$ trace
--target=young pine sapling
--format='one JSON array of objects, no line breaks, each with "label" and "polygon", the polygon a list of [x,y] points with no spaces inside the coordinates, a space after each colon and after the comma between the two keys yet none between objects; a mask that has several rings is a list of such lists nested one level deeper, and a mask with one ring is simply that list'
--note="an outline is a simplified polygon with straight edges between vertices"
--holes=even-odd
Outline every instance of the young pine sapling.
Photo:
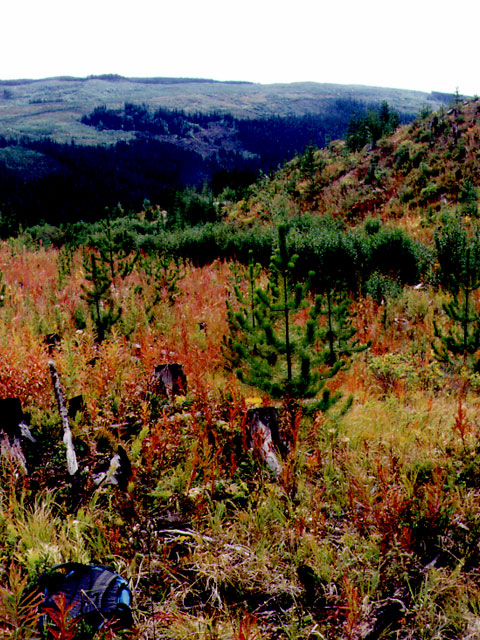
[{"label": "young pine sapling", "polygon": [[480,237],[478,233],[469,237],[463,228],[453,225],[436,238],[441,280],[452,299],[443,305],[443,310],[450,322],[450,327],[442,328],[434,320],[434,332],[436,340],[432,344],[435,355],[439,361],[457,369],[464,367],[475,373],[480,373],[480,313],[474,293],[480,288]]},{"label": "young pine sapling", "polygon": [[[281,225],[278,230],[278,248],[273,252],[265,287],[251,286],[258,272],[251,267],[248,272],[251,281],[247,287],[254,295],[245,298],[239,287],[235,287],[236,306],[229,304],[228,318],[230,326],[230,336],[228,342],[232,362],[237,368],[237,375],[243,382],[284,400],[316,398],[315,406],[324,411],[336,401],[325,386],[326,380],[334,376],[345,363],[345,357],[361,347],[351,341],[354,331],[350,324],[346,301],[334,303],[331,294],[327,299],[327,312],[324,297],[318,295],[312,303],[311,284],[314,274],[310,273],[305,282],[295,282],[295,265],[298,258],[290,253],[287,243],[287,225]],[[305,307],[309,309],[306,323],[298,322],[298,312]],[[326,325],[321,319],[326,313],[327,317]],[[318,399],[318,394],[323,390],[322,398]]]},{"label": "young pine sapling", "polygon": [[120,318],[122,310],[120,306],[116,304],[112,297],[111,286],[112,282],[107,265],[92,252],[84,254],[84,267],[86,280],[90,282],[90,287],[82,285],[83,293],[82,297],[87,303],[94,326],[97,342],[101,344],[112,328]]}]

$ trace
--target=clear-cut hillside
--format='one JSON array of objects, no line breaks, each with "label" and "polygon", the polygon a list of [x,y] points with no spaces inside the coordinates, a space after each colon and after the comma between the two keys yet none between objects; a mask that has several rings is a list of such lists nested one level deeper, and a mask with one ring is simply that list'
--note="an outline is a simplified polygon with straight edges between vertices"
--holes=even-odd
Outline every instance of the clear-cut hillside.
[{"label": "clear-cut hillside", "polygon": [[100,104],[112,109],[122,107],[125,102],[144,104],[153,109],[158,108],[180,109],[190,112],[209,112],[217,110],[242,118],[260,118],[264,117],[329,113],[337,100],[351,100],[367,103],[378,103],[385,100],[400,113],[416,114],[426,104],[434,110],[451,98],[446,94],[350,85],[322,84],[309,82],[265,85],[251,83],[223,82],[208,80],[171,79],[165,78],[137,79],[109,76],[78,78],[63,77],[32,80],[0,81],[0,136],[49,136],[59,142],[69,142],[73,139],[80,144],[105,144],[131,137],[131,133],[97,131],[80,123],[80,118]]}]

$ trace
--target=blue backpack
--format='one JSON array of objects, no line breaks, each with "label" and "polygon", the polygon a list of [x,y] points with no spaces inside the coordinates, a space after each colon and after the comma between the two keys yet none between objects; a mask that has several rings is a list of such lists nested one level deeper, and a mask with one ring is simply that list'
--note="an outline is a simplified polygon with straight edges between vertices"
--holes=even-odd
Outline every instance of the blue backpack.
[{"label": "blue backpack", "polygon": [[126,629],[132,626],[133,622],[131,610],[131,593],[127,583],[122,577],[110,568],[99,565],[86,565],[78,563],[67,563],[53,567],[52,571],[44,573],[38,581],[38,587],[44,598],[40,606],[40,627],[43,632],[48,629],[48,610],[59,610],[54,597],[64,596],[66,605],[71,607],[68,613],[68,619],[82,621],[94,632],[98,631],[107,623],[112,624],[116,630]]}]

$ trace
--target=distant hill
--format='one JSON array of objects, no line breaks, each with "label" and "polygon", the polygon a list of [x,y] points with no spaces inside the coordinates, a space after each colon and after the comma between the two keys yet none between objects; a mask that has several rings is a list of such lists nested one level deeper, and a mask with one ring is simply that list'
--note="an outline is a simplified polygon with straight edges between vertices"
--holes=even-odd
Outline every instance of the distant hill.
[{"label": "distant hill", "polygon": [[0,80],[0,136],[48,136],[59,142],[70,142],[73,138],[77,144],[106,144],[129,138],[128,134],[96,131],[80,123],[80,118],[102,104],[109,109],[119,109],[126,103],[143,104],[151,108],[181,109],[188,113],[217,111],[230,114],[238,118],[264,118],[274,116],[302,116],[307,114],[328,115],[338,100],[352,101],[375,104],[385,101],[402,114],[417,114],[425,104],[435,110],[452,98],[449,94],[423,92],[352,85],[322,84],[312,82],[264,85],[245,82],[222,82],[204,79],[160,78],[126,78],[114,75],[79,78],[63,77],[38,80]]},{"label": "distant hill", "polygon": [[166,208],[174,206],[175,194],[187,187],[197,187],[207,184],[218,194],[228,186],[237,194],[256,179],[260,171],[271,172],[311,145],[321,148],[331,140],[344,137],[351,118],[385,102],[398,113],[401,122],[409,122],[425,107],[435,110],[450,102],[453,95],[359,86],[307,83],[263,85],[245,82],[222,82],[206,79],[170,78],[125,78],[114,74],[84,78],[59,77],[40,80],[0,80],[0,212],[29,225],[41,219],[57,222],[99,218],[107,207],[120,202],[128,209],[138,210],[145,198]]}]

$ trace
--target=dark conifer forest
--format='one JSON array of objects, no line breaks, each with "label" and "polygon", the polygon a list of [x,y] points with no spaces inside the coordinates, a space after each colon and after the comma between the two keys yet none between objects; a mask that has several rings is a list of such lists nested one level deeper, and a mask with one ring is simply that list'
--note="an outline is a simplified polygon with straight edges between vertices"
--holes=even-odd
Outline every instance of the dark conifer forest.
[{"label": "dark conifer forest", "polygon": [[[151,109],[144,105],[125,103],[122,109],[109,109],[101,105],[81,119],[82,124],[100,130],[131,132],[134,137],[113,144],[92,146],[60,143],[50,138],[37,139],[26,137],[18,139],[0,138],[0,208],[4,225],[10,231],[13,225],[33,225],[43,220],[53,224],[64,224],[81,220],[90,221],[100,219],[106,207],[112,207],[120,202],[125,210],[139,210],[144,200],[154,202],[166,209],[171,209],[179,192],[187,188],[210,189],[215,198],[228,188],[230,196],[241,198],[245,189],[256,180],[261,173],[270,173],[310,146],[321,148],[330,140],[344,137],[353,118],[364,118],[375,108],[359,101],[339,99],[329,103],[325,114],[313,114],[240,119],[227,113],[213,112],[187,114],[184,110]],[[403,120],[410,120],[412,116],[403,115]]]}]

